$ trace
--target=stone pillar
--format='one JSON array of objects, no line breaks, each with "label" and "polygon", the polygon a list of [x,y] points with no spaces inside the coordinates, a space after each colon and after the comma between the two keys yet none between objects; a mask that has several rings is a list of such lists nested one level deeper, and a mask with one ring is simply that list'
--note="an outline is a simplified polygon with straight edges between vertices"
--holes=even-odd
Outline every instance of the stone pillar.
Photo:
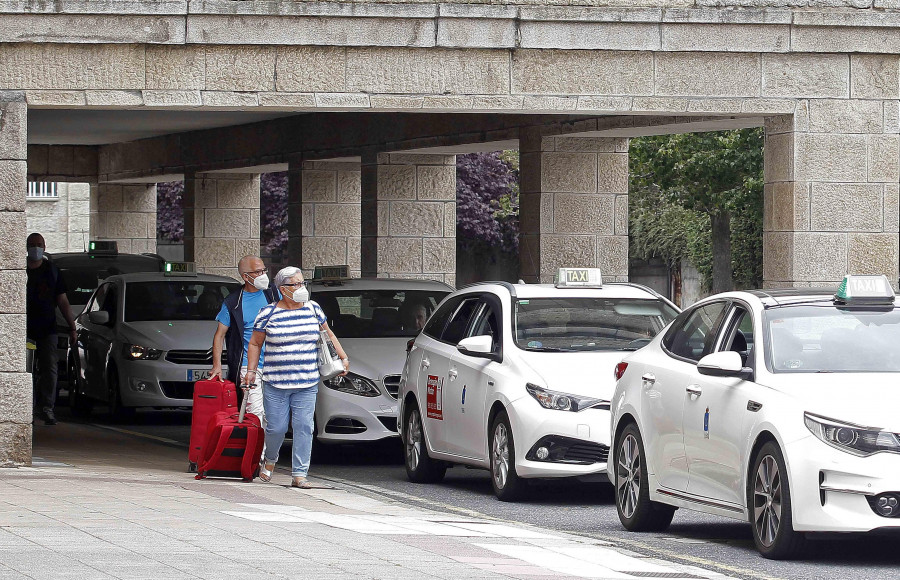
[{"label": "stone pillar", "polygon": [[302,196],[303,178],[302,159],[298,157],[289,160],[288,175],[287,226],[288,232],[288,239],[286,253],[284,257],[284,264],[291,264],[300,265],[302,261],[303,217]]},{"label": "stone pillar", "polygon": [[455,285],[456,259],[456,182],[455,155],[434,155],[391,153],[380,153],[375,159],[364,157],[362,165],[362,275],[398,278],[428,278]]},{"label": "stone pillar", "polygon": [[90,186],[90,233],[91,239],[117,240],[119,252],[126,253],[156,252],[156,211],[157,205],[156,184],[127,184],[102,183]]},{"label": "stone pillar", "polygon": [[31,375],[25,372],[25,338],[26,332],[25,309],[25,240],[27,236],[25,209],[27,182],[26,142],[27,138],[27,107],[22,93],[0,91],[0,269],[0,366],[0,467],[30,465],[32,450],[32,390]]},{"label": "stone pillar", "polygon": [[628,272],[628,140],[623,138],[542,137],[536,130],[529,129],[520,137],[520,276],[527,282],[552,282],[559,267],[600,267],[605,281],[627,281]]},{"label": "stone pillar", "polygon": [[185,175],[185,192],[183,198],[183,205],[185,217],[185,260],[194,260],[198,272],[228,276],[237,279],[237,263],[243,255],[260,255],[260,174],[220,173],[195,173]]},{"label": "stone pillar", "polygon": [[349,265],[352,277],[361,276],[360,250],[361,246],[361,171],[359,162],[307,161],[302,164],[302,213],[301,242],[302,252],[301,267],[305,276],[311,276],[316,265]]},{"label": "stone pillar", "polygon": [[[817,286],[836,287],[845,274],[886,274],[896,288],[900,253],[898,189],[900,185],[900,137],[898,131],[897,79],[895,73],[893,87],[884,87],[891,100],[800,100],[794,115],[768,118],[766,122],[765,158],[763,275],[765,287],[802,287]],[[896,73],[897,61],[895,57],[892,63]]]}]

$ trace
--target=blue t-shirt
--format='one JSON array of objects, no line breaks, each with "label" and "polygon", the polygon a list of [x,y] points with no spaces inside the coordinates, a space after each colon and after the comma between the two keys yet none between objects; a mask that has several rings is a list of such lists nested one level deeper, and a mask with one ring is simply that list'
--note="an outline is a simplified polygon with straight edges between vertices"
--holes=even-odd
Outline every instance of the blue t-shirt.
[{"label": "blue t-shirt", "polygon": [[[241,305],[243,320],[243,344],[244,350],[242,358],[242,366],[247,366],[247,354],[249,342],[252,335],[255,320],[260,310],[269,304],[263,291],[249,292],[242,290]],[[224,302],[215,320],[230,328],[231,316],[227,306]],[[260,362],[262,362],[262,355],[265,350],[265,344],[263,344],[260,355]]]}]

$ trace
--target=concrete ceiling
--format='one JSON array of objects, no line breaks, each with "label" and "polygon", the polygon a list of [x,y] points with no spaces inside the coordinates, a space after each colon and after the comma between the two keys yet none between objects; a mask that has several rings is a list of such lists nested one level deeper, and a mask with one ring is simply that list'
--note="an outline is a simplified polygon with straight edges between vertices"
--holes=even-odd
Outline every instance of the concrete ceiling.
[{"label": "concrete ceiling", "polygon": [[32,109],[28,110],[28,144],[95,145],[133,141],[138,139],[188,131],[251,123],[277,118],[296,115],[296,113],[277,112],[211,111],[195,110],[185,111],[61,109]]}]

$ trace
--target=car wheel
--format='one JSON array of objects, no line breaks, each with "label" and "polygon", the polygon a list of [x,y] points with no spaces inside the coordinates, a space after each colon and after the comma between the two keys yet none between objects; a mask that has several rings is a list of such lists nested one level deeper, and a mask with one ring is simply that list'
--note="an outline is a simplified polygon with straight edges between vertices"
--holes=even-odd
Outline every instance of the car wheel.
[{"label": "car wheel", "polygon": [[112,418],[116,420],[121,420],[130,418],[134,416],[135,412],[135,408],[125,407],[122,402],[118,373],[116,369],[112,367],[108,369],[108,401],[109,413]]},{"label": "car wheel", "polygon": [[502,501],[516,501],[524,494],[526,482],[517,475],[515,464],[515,449],[514,438],[507,413],[502,410],[495,418],[491,429],[490,448],[490,466],[492,486],[496,497]]},{"label": "car wheel", "polygon": [[620,520],[626,529],[637,532],[650,531],[663,531],[671,524],[676,508],[650,500],[646,461],[641,435],[636,424],[630,423],[619,436],[615,457],[616,464],[615,475],[616,501],[617,512]]},{"label": "car wheel", "polygon": [[424,429],[420,413],[417,404],[412,403],[406,412],[405,422],[406,428],[403,433],[405,464],[407,474],[410,481],[417,483],[434,483],[439,482],[444,478],[447,467],[444,463],[434,460],[429,456],[426,442]]},{"label": "car wheel", "polygon": [[795,532],[792,525],[792,520],[790,486],[782,453],[776,442],[770,441],[761,447],[754,459],[748,485],[748,496],[749,516],[755,544],[761,555],[770,559],[788,559],[800,555],[806,546],[806,537],[801,533]]},{"label": "car wheel", "polygon": [[68,367],[68,378],[69,382],[68,389],[68,399],[70,410],[73,416],[80,418],[86,418],[90,415],[92,408],[92,403],[82,392],[83,386],[79,378],[78,372],[74,360],[70,360]]}]

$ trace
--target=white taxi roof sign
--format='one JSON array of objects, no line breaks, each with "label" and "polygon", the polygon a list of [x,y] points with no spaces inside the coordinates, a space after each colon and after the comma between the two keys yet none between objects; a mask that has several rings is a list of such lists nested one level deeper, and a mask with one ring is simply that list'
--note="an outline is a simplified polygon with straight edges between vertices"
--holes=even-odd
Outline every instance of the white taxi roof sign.
[{"label": "white taxi roof sign", "polygon": [[883,275],[846,275],[836,293],[834,299],[836,303],[848,305],[857,304],[864,304],[871,305],[875,304],[892,305],[895,300],[895,294],[887,277]]},{"label": "white taxi roof sign", "polygon": [[317,281],[338,281],[345,280],[350,278],[349,265],[333,265],[331,266],[315,266],[314,270],[313,279]]},{"label": "white taxi roof sign", "polygon": [[196,275],[196,268],[194,262],[166,262],[164,268],[164,274],[168,276],[173,276],[184,275],[189,276]]},{"label": "white taxi roof sign", "polygon": [[602,277],[600,268],[559,268],[556,278],[555,286],[558,288],[575,287],[582,288],[602,288]]}]

